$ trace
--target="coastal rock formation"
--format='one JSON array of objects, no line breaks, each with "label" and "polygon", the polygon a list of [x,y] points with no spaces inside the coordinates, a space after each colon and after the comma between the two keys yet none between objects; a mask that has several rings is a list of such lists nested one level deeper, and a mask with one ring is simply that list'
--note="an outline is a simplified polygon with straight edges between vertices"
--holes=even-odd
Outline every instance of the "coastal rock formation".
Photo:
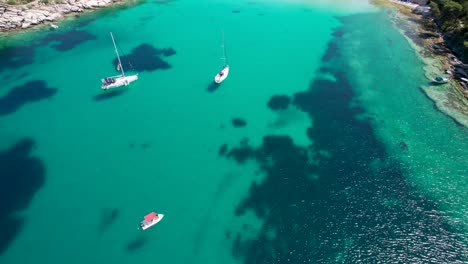
[{"label": "coastal rock formation", "polygon": [[71,13],[77,13],[82,12],[87,9],[94,9],[109,6],[116,2],[120,2],[120,0],[69,0],[67,1],[63,0],[61,1],[50,4],[46,4],[37,1],[24,5],[13,5],[0,4],[0,32],[28,28],[32,26],[49,22],[56,21]]}]

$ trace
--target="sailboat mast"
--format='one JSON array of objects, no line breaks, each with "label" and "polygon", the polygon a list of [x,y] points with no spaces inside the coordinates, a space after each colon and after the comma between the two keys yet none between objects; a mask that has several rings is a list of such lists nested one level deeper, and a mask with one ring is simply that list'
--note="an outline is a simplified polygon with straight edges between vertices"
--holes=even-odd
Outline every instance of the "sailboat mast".
[{"label": "sailboat mast", "polygon": [[117,48],[115,42],[112,32],[110,32],[110,33],[112,40],[115,50],[118,60],[119,66],[120,64],[120,69],[122,73],[122,76],[125,76],[124,73],[123,67],[119,56]]},{"label": "sailboat mast", "polygon": [[227,59],[225,50],[224,37],[224,30],[222,33],[222,43],[223,55],[224,65],[222,66],[226,66],[227,64]]}]

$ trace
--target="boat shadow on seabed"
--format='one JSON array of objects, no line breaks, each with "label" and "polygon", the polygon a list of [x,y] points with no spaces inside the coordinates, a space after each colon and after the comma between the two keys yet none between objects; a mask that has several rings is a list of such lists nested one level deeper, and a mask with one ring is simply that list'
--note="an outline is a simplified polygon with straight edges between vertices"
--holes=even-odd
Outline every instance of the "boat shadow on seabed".
[{"label": "boat shadow on seabed", "polygon": [[220,84],[217,83],[213,81],[213,82],[210,83],[206,90],[208,92],[214,92],[219,89]]},{"label": "boat shadow on seabed", "polygon": [[148,239],[147,238],[143,236],[140,236],[133,239],[127,243],[126,248],[125,246],[126,251],[130,253],[142,248],[144,245],[148,243]]},{"label": "boat shadow on seabed", "polygon": [[107,91],[103,93],[100,93],[94,96],[93,99],[95,101],[102,101],[114,98],[114,97],[118,97],[118,96],[122,95],[127,92],[127,89],[123,89],[119,90],[115,90]]}]

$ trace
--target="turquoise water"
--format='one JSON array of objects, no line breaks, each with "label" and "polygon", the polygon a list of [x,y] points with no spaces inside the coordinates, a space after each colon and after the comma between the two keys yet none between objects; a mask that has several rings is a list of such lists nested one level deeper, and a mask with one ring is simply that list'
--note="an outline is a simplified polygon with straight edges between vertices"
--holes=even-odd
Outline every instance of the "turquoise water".
[{"label": "turquoise water", "polygon": [[[147,2],[123,9],[113,9],[66,22],[56,32],[38,31],[10,40],[10,47],[1,51],[0,77],[6,81],[0,89],[0,167],[2,183],[0,188],[1,256],[2,263],[24,263],[38,260],[42,263],[76,263],[165,261],[171,263],[328,263],[385,262],[396,259],[404,263],[461,263],[466,260],[467,171],[468,131],[438,111],[419,88],[425,80],[421,63],[406,41],[382,13],[361,2],[352,2],[345,8],[328,0],[313,4],[302,1],[187,1]],[[124,68],[139,70],[139,80],[121,92],[104,94],[100,88],[100,78],[116,73],[109,30],[113,33],[124,59]],[[221,66],[221,31],[225,34],[227,54],[231,68],[229,78],[217,88],[212,85],[213,77]],[[143,216],[153,210],[166,216],[158,225],[144,232],[136,229]],[[273,95],[285,95],[292,100],[287,110],[274,111],[266,106]],[[232,118],[241,118],[247,122],[246,127],[233,127]],[[226,154],[219,153],[223,144],[227,145]]]}]

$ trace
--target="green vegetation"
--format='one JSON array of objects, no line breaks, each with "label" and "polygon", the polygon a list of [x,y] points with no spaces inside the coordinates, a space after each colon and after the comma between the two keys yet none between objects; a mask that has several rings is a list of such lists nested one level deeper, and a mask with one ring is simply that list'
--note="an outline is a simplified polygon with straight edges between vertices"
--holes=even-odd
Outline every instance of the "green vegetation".
[{"label": "green vegetation", "polygon": [[[34,1],[35,0],[7,0],[6,3],[6,4],[11,5],[22,5],[27,4]],[[2,2],[4,1],[0,1],[1,2]]]},{"label": "green vegetation", "polygon": [[436,23],[447,37],[448,44],[466,63],[468,60],[468,10],[468,0],[431,0],[430,5]]}]

